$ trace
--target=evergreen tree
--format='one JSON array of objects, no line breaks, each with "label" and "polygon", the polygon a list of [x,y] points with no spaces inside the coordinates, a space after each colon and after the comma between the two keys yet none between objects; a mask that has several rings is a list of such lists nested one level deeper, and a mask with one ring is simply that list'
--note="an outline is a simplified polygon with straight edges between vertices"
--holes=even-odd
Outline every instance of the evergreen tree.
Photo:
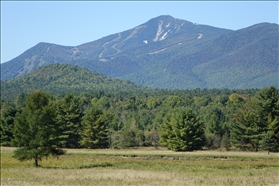
[{"label": "evergreen tree", "polygon": [[[278,112],[278,116],[273,119],[273,121],[269,123],[268,129],[273,139],[276,140],[276,143],[279,144],[279,118],[279,114]],[[278,146],[277,151],[279,151],[279,145]],[[278,102],[278,109],[279,107],[279,100]],[[278,110],[279,112],[279,109]]]},{"label": "evergreen tree", "polygon": [[245,111],[240,113],[239,114],[236,118],[236,123],[234,123],[231,127],[230,133],[231,135],[231,141],[236,147],[247,150],[252,150],[257,151],[259,147],[259,142],[262,138],[264,133],[263,132],[263,128],[259,127],[258,122],[257,115],[256,117],[256,113],[249,109]]},{"label": "evergreen tree", "polygon": [[241,95],[234,93],[229,96],[229,100],[226,103],[226,115],[230,124],[235,123],[235,115],[238,114],[240,108],[241,109],[242,109],[244,104],[247,99],[247,98]]},{"label": "evergreen tree", "polygon": [[62,100],[58,101],[57,106],[57,119],[56,117],[57,122],[60,126],[61,127],[63,132],[61,138],[63,138],[63,147],[72,148],[78,148],[79,146],[79,142],[81,139],[80,132],[81,126],[81,122],[83,114],[81,109],[80,106],[80,102],[78,98],[72,94],[67,94]]},{"label": "evergreen tree", "polygon": [[273,138],[279,142],[279,133],[278,135],[279,129],[279,109],[278,98],[279,100],[278,90],[273,87],[268,88],[264,88],[257,93],[254,97],[248,100],[245,104],[243,108],[239,113],[235,115],[236,122],[232,125],[230,130],[231,138],[232,143],[236,146],[244,149],[253,150],[257,151],[259,147],[260,142],[266,134],[268,132],[270,132]]},{"label": "evergreen tree", "polygon": [[260,142],[260,148],[264,150],[267,150],[269,155],[269,152],[274,151],[278,151],[279,145],[277,142],[277,140],[273,137],[272,136],[270,133],[271,132],[267,132],[266,134]]},{"label": "evergreen tree", "polygon": [[52,155],[57,156],[64,154],[66,152],[56,147],[60,145],[60,141],[59,126],[55,122],[55,113],[53,104],[51,102],[49,95],[40,91],[35,91],[35,92],[27,96],[26,105],[22,112],[17,114],[15,118],[15,122],[13,131],[14,135],[13,143],[17,146],[21,147],[14,152],[14,157],[21,161],[34,159],[34,164],[37,168],[38,164],[38,161],[45,157]]},{"label": "evergreen tree", "polygon": [[175,109],[168,114],[165,119],[161,129],[161,140],[162,144],[172,150],[177,151],[189,151],[198,150],[202,148],[205,144],[206,140],[205,141],[204,128],[204,124],[200,122],[196,115],[190,110],[186,110],[181,108],[179,109]]},{"label": "evergreen tree", "polygon": [[257,113],[260,127],[261,127],[265,128],[264,132],[265,134],[268,130],[270,133],[272,138],[276,140],[279,145],[279,91],[274,87],[270,87],[268,88],[264,88],[257,93],[255,97],[255,112]]},{"label": "evergreen tree", "polygon": [[13,104],[5,102],[4,101],[1,105],[1,109],[0,118],[1,118],[0,123],[1,121],[0,129],[0,133],[1,145],[6,146],[10,146],[12,141],[13,137],[12,129],[14,125],[14,119],[17,112],[17,110]]},{"label": "evergreen tree", "polygon": [[80,142],[80,144],[84,147],[93,149],[100,148],[108,148],[109,146],[109,132],[108,128],[110,119],[111,118],[109,114],[103,113],[103,111],[94,107],[88,111],[83,118],[82,123],[82,129],[81,134],[80,132],[82,138]]},{"label": "evergreen tree", "polygon": [[209,132],[216,135],[217,136],[223,136],[226,130],[225,121],[226,123],[226,118],[224,113],[220,108],[220,107],[215,106],[211,106],[208,108],[208,112],[206,114],[205,121],[203,122],[206,122],[206,127]]}]

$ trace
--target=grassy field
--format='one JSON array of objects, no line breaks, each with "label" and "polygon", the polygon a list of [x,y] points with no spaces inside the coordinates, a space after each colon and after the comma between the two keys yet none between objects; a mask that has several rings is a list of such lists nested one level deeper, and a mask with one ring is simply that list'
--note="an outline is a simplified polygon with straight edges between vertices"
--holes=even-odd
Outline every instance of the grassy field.
[{"label": "grassy field", "polygon": [[146,148],[119,150],[103,149],[105,150],[68,149],[66,154],[58,159],[54,158],[45,159],[40,162],[40,168],[33,168],[33,162],[20,162],[12,158],[14,148],[1,147],[1,185],[96,185],[107,186],[117,185],[121,186],[126,185],[188,185],[249,185],[253,186],[264,185],[279,185],[279,153],[274,153],[268,154],[265,152],[232,152],[210,151],[182,152],[174,152],[161,148],[160,149]]}]

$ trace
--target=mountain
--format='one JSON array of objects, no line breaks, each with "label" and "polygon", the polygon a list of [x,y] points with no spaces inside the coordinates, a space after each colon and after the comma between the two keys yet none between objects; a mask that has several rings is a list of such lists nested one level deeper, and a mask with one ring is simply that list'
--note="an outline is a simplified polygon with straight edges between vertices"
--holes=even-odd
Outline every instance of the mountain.
[{"label": "mountain", "polygon": [[1,79],[5,80],[17,77],[30,72],[41,66],[56,63],[63,63],[75,65],[92,70],[107,76],[124,80],[129,80],[137,84],[147,86],[160,88],[183,89],[206,88],[237,88],[241,89],[252,88],[260,88],[266,86],[278,86],[278,24],[262,23],[245,28],[236,31],[204,25],[200,25],[166,15],[167,16],[159,16],[129,30],[107,36],[97,40],[77,46],[64,46],[47,43],[40,43],[8,62],[1,64]]},{"label": "mountain", "polygon": [[107,77],[92,71],[79,67],[67,64],[50,64],[50,65],[38,67],[37,69],[29,73],[19,77],[1,82],[1,98],[4,100],[14,100],[21,93],[29,93],[34,91],[38,89],[49,92],[57,94],[62,94],[71,92],[74,93],[94,93],[97,95],[104,93],[107,95],[112,94],[123,94],[123,92],[136,93],[140,93],[143,91],[151,91],[154,89],[139,86],[127,81],[119,80]]}]

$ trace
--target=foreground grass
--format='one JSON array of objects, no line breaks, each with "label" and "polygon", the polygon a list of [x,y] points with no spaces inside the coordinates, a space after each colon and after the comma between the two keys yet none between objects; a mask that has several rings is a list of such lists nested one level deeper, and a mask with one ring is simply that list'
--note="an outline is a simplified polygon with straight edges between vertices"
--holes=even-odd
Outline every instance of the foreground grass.
[{"label": "foreground grass", "polygon": [[269,155],[265,153],[233,152],[204,151],[192,152],[174,152],[163,149],[156,150],[152,149],[107,150],[90,150],[82,149],[78,150],[74,149],[68,149],[66,155],[59,158],[49,158],[40,162],[41,168],[33,168],[33,162],[20,162],[12,158],[13,148],[1,148],[1,185],[110,185],[202,185],[279,185],[279,154],[273,153]]}]

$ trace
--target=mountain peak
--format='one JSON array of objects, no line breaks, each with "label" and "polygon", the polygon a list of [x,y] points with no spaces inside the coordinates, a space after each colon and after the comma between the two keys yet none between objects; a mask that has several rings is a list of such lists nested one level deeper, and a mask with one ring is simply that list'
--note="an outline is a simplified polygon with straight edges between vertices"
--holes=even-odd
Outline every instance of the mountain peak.
[{"label": "mountain peak", "polygon": [[[193,23],[181,19],[177,19],[169,15],[161,15],[159,16],[151,19],[145,23],[134,28],[137,29],[135,30],[142,29],[140,33],[146,37],[147,38],[143,38],[143,41],[146,43],[161,41],[172,37],[177,36],[178,33],[187,32],[192,32],[193,28]],[[179,41],[177,44],[180,43]]]},{"label": "mountain peak", "polygon": [[272,85],[278,85],[278,25],[274,24],[263,23],[236,31],[214,27],[207,25],[199,25],[182,19],[178,19],[168,15],[160,15],[140,25],[125,31],[109,35],[98,40],[87,43],[77,46],[64,46],[43,42],[38,44],[7,63],[1,64],[1,76],[2,80],[10,79],[30,72],[43,65],[58,63],[64,63],[73,64],[93,70],[107,76],[131,81],[138,84],[160,88],[177,88],[181,89],[202,88],[239,88],[248,87],[255,88]]},{"label": "mountain peak", "polygon": [[152,19],[176,19],[170,15],[161,15],[159,16],[158,16]]},{"label": "mountain peak", "polygon": [[162,21],[167,22],[171,22],[169,23],[178,21],[180,22],[183,21],[183,22],[187,22],[187,21],[175,18],[170,15],[161,15],[159,16],[151,19],[146,23],[150,23],[153,24],[155,22]]}]

